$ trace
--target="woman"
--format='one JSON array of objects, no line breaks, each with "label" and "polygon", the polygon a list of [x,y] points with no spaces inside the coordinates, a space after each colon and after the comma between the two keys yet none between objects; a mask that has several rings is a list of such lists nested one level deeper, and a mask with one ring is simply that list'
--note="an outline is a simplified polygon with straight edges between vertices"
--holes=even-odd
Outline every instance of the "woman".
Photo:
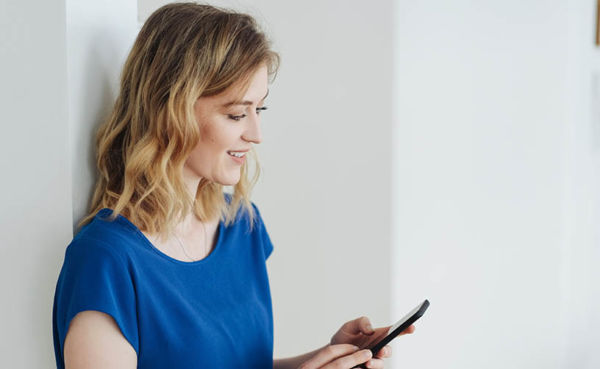
[{"label": "woman", "polygon": [[[261,142],[260,121],[269,80],[276,72],[279,59],[251,17],[205,5],[182,3],[164,6],[151,15],[140,32],[124,66],[120,92],[110,117],[99,129],[96,142],[99,174],[89,215],[80,222],[82,227],[68,247],[56,290],[53,314],[53,328],[56,359],[58,368],[349,368],[367,362],[367,367],[380,368],[390,352],[388,346],[372,359],[370,350],[358,350],[386,332],[387,328],[372,330],[366,317],[346,323],[325,347],[297,357],[272,361],[273,333],[271,302],[265,262],[272,250],[271,242],[257,207],[248,199],[259,171],[249,180],[247,157],[253,154],[252,146]],[[233,194],[224,194],[222,186],[234,186]]]}]

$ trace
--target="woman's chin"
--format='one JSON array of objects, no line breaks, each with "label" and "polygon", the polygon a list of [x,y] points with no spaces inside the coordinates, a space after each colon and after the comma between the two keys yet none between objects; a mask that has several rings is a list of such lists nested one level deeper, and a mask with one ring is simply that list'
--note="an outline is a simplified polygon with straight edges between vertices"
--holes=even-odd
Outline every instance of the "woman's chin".
[{"label": "woman's chin", "polygon": [[238,184],[240,180],[240,176],[235,177],[237,178],[230,178],[224,179],[226,178],[220,179],[216,182],[224,186],[234,186]]}]

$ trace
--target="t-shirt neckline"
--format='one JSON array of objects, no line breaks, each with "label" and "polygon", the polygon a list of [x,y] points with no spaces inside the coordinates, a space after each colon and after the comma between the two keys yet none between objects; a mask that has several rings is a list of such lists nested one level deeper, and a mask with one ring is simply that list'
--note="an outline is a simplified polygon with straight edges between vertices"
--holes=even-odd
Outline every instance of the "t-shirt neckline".
[{"label": "t-shirt neckline", "polygon": [[[132,229],[137,236],[143,241],[145,245],[162,257],[173,263],[185,265],[193,265],[204,264],[215,258],[217,253],[220,252],[223,236],[223,231],[225,227],[223,220],[220,220],[217,228],[217,240],[214,248],[207,256],[202,259],[194,261],[185,261],[174,258],[166,254],[160,250],[143,234],[139,228],[123,215],[119,214],[117,219],[122,221],[127,226]],[[104,208],[97,213],[97,216],[104,215],[103,213],[109,215],[112,213],[112,209]]]}]

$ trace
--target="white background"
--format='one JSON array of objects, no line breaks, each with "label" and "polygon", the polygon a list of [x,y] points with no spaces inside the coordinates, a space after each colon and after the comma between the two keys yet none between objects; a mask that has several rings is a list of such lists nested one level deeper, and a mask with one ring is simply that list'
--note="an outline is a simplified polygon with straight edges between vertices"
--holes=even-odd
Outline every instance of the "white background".
[{"label": "white background", "polygon": [[592,350],[598,340],[598,259],[598,140],[599,116],[590,114],[598,108],[598,85],[592,90],[592,78],[597,78],[598,50],[593,46],[595,6],[594,1],[511,1],[453,1],[451,6],[441,1],[399,1],[396,11],[395,87],[394,226],[394,310],[425,294],[433,302],[427,317],[422,320],[417,334],[396,347],[404,353],[399,365],[414,368],[599,368],[600,358]]},{"label": "white background", "polygon": [[[594,44],[595,2],[590,0],[428,1],[306,1],[299,3],[264,0],[214,2],[252,13],[258,18],[282,55],[282,67],[268,98],[259,153],[265,171],[254,195],[276,248],[269,262],[274,305],[276,357],[298,354],[325,344],[343,321],[366,314],[378,325],[394,322],[425,297],[432,303],[413,336],[395,340],[392,368],[598,368],[600,357],[592,351],[600,340],[598,249],[600,114],[600,55]],[[50,315],[56,278],[74,225],[85,210],[93,177],[91,135],[112,104],[122,63],[141,20],[163,2],[105,1],[24,2],[5,0],[0,3],[0,70],[2,206],[0,210],[0,235],[3,327],[0,366],[15,368],[54,367]]]}]

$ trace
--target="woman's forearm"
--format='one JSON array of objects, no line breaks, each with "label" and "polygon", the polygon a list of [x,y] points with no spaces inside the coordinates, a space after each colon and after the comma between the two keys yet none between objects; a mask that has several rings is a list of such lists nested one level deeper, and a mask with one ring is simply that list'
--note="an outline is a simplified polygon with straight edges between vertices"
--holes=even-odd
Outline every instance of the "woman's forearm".
[{"label": "woman's forearm", "polygon": [[275,359],[273,365],[273,369],[296,369],[303,363],[307,361],[315,355],[326,346],[322,347],[308,353],[293,357],[280,359]]}]

